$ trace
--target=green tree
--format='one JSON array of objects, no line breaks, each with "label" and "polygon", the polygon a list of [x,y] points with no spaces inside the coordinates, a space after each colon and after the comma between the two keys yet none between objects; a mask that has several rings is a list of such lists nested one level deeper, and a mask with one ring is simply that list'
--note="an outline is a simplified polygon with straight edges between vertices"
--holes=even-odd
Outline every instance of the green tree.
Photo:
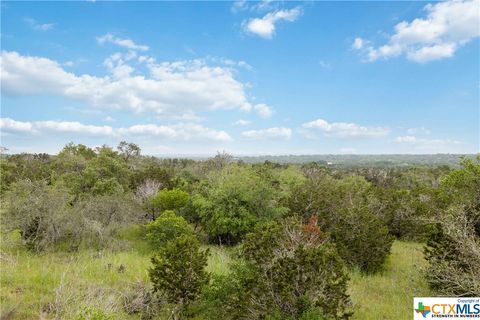
[{"label": "green tree", "polygon": [[452,171],[442,179],[438,198],[439,206],[439,213],[436,217],[435,228],[428,240],[425,252],[429,265],[426,275],[431,288],[440,294],[460,296],[480,296],[480,156],[477,160],[465,159],[461,162],[462,168]]},{"label": "green tree", "polygon": [[162,212],[166,210],[170,210],[178,212],[181,209],[186,205],[189,199],[188,193],[179,189],[174,188],[173,190],[164,189],[160,191],[155,195],[149,201],[153,209],[154,209],[152,219],[153,221],[155,218],[155,212]]},{"label": "green tree", "polygon": [[226,282],[214,284],[208,293],[211,300],[220,309],[229,308],[222,301],[216,293],[221,292],[225,295],[224,300],[228,303],[232,303],[238,311],[232,310],[231,315],[223,315],[228,319],[246,318],[251,319],[264,319],[268,317],[272,319],[302,319],[308,314],[316,313],[322,316],[318,318],[339,319],[348,319],[351,314],[351,303],[346,292],[347,288],[348,276],[344,263],[336,251],[334,246],[318,228],[315,216],[308,225],[303,225],[299,219],[291,218],[277,222],[271,222],[263,224],[257,227],[255,232],[247,235],[241,249],[243,261],[235,266],[230,283]]},{"label": "green tree", "polygon": [[127,164],[128,163],[130,159],[135,157],[139,157],[141,153],[141,148],[137,145],[134,143],[129,143],[125,141],[121,141],[117,147],[117,149],[120,155],[124,160]]},{"label": "green tree", "polygon": [[173,319],[180,319],[182,314],[191,302],[195,300],[201,290],[209,281],[209,275],[205,270],[207,263],[209,252],[201,250],[199,241],[193,236],[184,234],[166,243],[160,250],[156,256],[151,259],[152,266],[149,270],[149,276],[152,283],[154,291],[163,294],[168,302],[174,305],[172,313]]},{"label": "green tree", "polygon": [[203,192],[200,196],[194,198],[194,205],[197,209],[201,218],[201,222],[211,240],[221,243],[234,244],[241,240],[247,233],[252,231],[258,222],[275,218],[281,216],[287,210],[279,205],[275,190],[268,182],[264,180],[249,167],[232,164],[226,167],[218,174],[212,176],[210,184]]},{"label": "green tree", "polygon": [[147,226],[147,232],[146,237],[150,244],[154,248],[159,249],[165,245],[169,241],[171,241],[182,235],[192,235],[193,233],[192,228],[184,218],[176,215],[174,211],[170,210],[166,210],[154,221],[150,222]]},{"label": "green tree", "polygon": [[288,202],[291,212],[305,215],[318,214],[318,222],[320,229],[331,234],[332,238],[337,245],[340,255],[349,265],[359,267],[362,271],[371,272],[379,270],[388,256],[393,240],[386,225],[371,208],[376,198],[371,185],[362,177],[354,175],[340,178],[335,178],[321,169],[310,172],[309,180],[293,192]]},{"label": "green tree", "polygon": [[28,248],[35,251],[40,251],[65,239],[70,233],[73,228],[71,224],[73,215],[71,209],[68,204],[71,198],[65,190],[48,186],[47,181],[40,181],[20,180],[12,185],[5,198],[6,202],[6,206],[5,219],[1,220],[7,230],[19,229],[23,240]]}]

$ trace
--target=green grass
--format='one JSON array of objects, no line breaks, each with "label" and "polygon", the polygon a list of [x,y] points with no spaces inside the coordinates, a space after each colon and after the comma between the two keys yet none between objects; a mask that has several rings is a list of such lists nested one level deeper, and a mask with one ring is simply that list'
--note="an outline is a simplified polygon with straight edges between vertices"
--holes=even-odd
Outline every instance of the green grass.
[{"label": "green grass", "polygon": [[354,319],[393,319],[397,320],[406,319],[411,319],[413,314],[413,297],[418,296],[429,296],[429,290],[427,284],[424,279],[422,269],[426,263],[423,257],[422,248],[422,244],[396,241],[393,245],[391,255],[388,260],[383,272],[373,275],[363,275],[358,272],[354,272],[351,277],[350,289],[349,291],[355,306],[355,310]]},{"label": "green grass", "polygon": [[[0,261],[1,265],[0,292],[1,315],[5,315],[10,310],[16,310],[12,319],[38,319],[43,315],[46,319],[53,318],[42,311],[55,309],[62,319],[74,319],[85,307],[100,310],[116,319],[139,319],[139,315],[129,315],[124,312],[122,297],[140,288],[148,288],[148,275],[147,270],[150,264],[151,251],[136,237],[137,231],[129,231],[122,238],[131,242],[131,248],[116,252],[86,250],[76,253],[63,253],[59,252],[39,254],[30,253],[19,247],[12,246],[11,241],[2,242]],[[383,272],[375,275],[363,275],[354,271],[350,285],[350,294],[355,305],[355,319],[410,319],[412,314],[413,296],[426,296],[429,292],[420,270],[424,263],[420,244],[396,241],[393,246],[392,254]],[[233,251],[223,247],[209,246],[211,255],[209,259],[208,271],[217,274],[227,274]],[[125,270],[119,273],[121,264]],[[5,248],[5,243],[9,243],[9,248]]]}]

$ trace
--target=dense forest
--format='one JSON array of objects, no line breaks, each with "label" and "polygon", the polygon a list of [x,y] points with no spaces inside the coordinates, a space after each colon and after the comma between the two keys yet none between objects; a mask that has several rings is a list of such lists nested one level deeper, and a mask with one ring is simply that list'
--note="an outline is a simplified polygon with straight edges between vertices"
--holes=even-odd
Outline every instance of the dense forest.
[{"label": "dense forest", "polygon": [[[448,165],[427,163],[412,165],[332,165],[324,161],[246,161],[222,152],[207,160],[167,159],[143,156],[137,144],[122,142],[115,148],[104,146],[95,148],[69,143],[57,155],[35,154],[3,155],[1,159],[1,319],[276,319],[409,319],[413,295],[421,294],[459,296],[480,296],[480,157],[458,157]],[[398,304],[393,293],[406,303],[399,315],[384,306]],[[376,317],[374,303],[392,314]],[[400,268],[414,258],[408,272]],[[384,279],[393,274],[398,279],[391,283]],[[366,300],[371,290],[379,295]],[[403,290],[403,280],[410,291]]]}]

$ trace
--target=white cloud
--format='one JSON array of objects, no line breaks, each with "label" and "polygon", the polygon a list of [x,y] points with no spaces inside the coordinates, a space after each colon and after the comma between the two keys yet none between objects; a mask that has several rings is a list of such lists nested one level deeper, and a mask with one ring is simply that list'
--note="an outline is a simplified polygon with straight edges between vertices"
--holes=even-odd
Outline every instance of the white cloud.
[{"label": "white cloud", "polygon": [[307,129],[313,129],[322,131],[327,136],[332,136],[346,138],[356,138],[377,137],[386,136],[390,132],[389,128],[385,127],[367,127],[352,123],[339,122],[335,123],[329,123],[325,120],[321,119],[318,119],[313,121],[302,124],[302,128]]},{"label": "white cloud", "polygon": [[170,126],[161,125],[161,126],[151,124],[143,125],[137,125],[124,129],[123,128],[118,130],[119,134],[157,136],[161,136],[175,140],[184,140],[182,141],[198,140],[231,141],[232,140],[228,133],[211,129],[198,124],[187,123],[185,124],[178,124]]},{"label": "white cloud", "polygon": [[424,134],[428,135],[432,132],[430,130],[424,127],[419,127],[417,128],[411,128],[407,129],[407,133],[411,135],[418,134]]},{"label": "white cloud", "polygon": [[149,50],[149,47],[145,45],[140,45],[136,44],[133,40],[129,39],[124,39],[116,37],[109,33],[105,34],[106,35],[96,37],[97,42],[101,44],[108,43],[112,43],[122,47],[127,48],[132,50],[145,51]]},{"label": "white cloud", "polygon": [[[16,52],[2,51],[0,63],[2,94],[13,95],[56,95],[86,102],[95,107],[129,110],[135,112],[151,112],[163,117],[170,117],[174,114],[177,118],[186,115],[192,117],[197,112],[210,111],[220,109],[234,109],[249,111],[253,106],[248,102],[244,84],[235,79],[235,72],[229,67],[211,66],[202,60],[192,60],[156,63],[150,56],[142,60],[150,75],[135,75],[131,65],[126,65],[127,61],[140,63],[139,58],[134,59],[131,53],[123,54],[114,54],[105,61],[105,65],[112,73],[113,77],[108,76],[100,77],[86,74],[80,75],[65,71],[58,62],[42,57],[24,56]],[[270,107],[260,104],[255,109],[261,116],[268,117],[272,111]]]},{"label": "white cloud", "polygon": [[34,19],[28,17],[23,19],[32,29],[39,31],[47,31],[53,29],[55,25],[55,23],[40,23]]},{"label": "white cloud", "polygon": [[430,151],[435,152],[439,152],[450,151],[452,147],[463,145],[464,143],[460,141],[448,139],[431,139],[419,138],[410,134],[409,136],[401,136],[397,137],[394,141],[399,144],[406,145],[410,146],[417,150]]},{"label": "white cloud", "polygon": [[254,1],[240,0],[235,0],[232,5],[231,10],[234,13],[239,13],[237,12],[248,10],[258,12],[263,12],[270,11],[279,6],[277,1],[269,0]]},{"label": "white cloud", "polygon": [[9,132],[31,132],[33,131],[33,127],[31,123],[27,122],[22,122],[18,121],[8,118],[0,118],[0,131]]},{"label": "white cloud", "polygon": [[251,121],[240,119],[236,121],[232,124],[234,125],[239,126],[246,126],[252,123],[251,122]]},{"label": "white cloud", "polygon": [[59,121],[37,121],[32,124],[37,131],[45,131],[66,132],[83,134],[94,135],[114,135],[114,129],[109,126],[102,126],[86,125],[79,122]]},{"label": "white cloud", "polygon": [[251,19],[243,22],[244,30],[248,32],[253,33],[261,37],[268,39],[272,38],[273,34],[275,33],[276,23],[283,20],[284,21],[293,22],[300,16],[301,12],[301,7],[296,7],[289,10],[279,10],[266,14],[264,17]]},{"label": "white cloud", "polygon": [[182,123],[171,125],[140,124],[128,127],[114,128],[110,126],[100,126],[83,124],[79,122],[61,121],[55,121],[51,120],[47,121],[22,122],[7,118],[0,118],[0,130],[5,132],[30,133],[44,133],[53,132],[72,133],[84,135],[107,136],[117,137],[132,136],[161,137],[178,141],[185,141],[198,140],[203,141],[207,140],[218,141],[232,141],[230,135],[224,131],[216,130],[192,123]]},{"label": "white cloud", "polygon": [[381,58],[387,59],[405,54],[408,59],[420,63],[424,63],[435,60],[452,57],[455,53],[457,49],[469,42],[480,35],[480,0],[449,0],[433,4],[428,4],[423,8],[427,13],[426,18],[417,18],[410,22],[402,21],[395,26],[395,32],[390,38],[387,44],[379,47],[375,47],[371,45],[366,41],[360,38],[356,38],[353,44],[353,48],[361,51],[367,56],[367,60],[374,61]]},{"label": "white cloud", "polygon": [[355,38],[354,43],[353,41],[352,48],[353,48],[358,50],[363,48],[365,41],[361,38]]},{"label": "white cloud", "polygon": [[254,105],[253,108],[260,117],[264,118],[268,118],[272,116],[274,112],[272,107],[269,106],[265,104],[256,104],[258,105]]},{"label": "white cloud", "polygon": [[280,127],[273,127],[271,128],[264,129],[258,130],[251,130],[242,132],[241,135],[244,137],[252,139],[289,139],[292,135],[292,131],[290,128]]}]

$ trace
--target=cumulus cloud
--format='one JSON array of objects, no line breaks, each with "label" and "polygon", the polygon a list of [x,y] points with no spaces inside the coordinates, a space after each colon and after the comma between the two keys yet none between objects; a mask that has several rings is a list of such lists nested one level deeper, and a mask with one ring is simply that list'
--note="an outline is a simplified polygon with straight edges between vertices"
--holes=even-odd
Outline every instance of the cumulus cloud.
[{"label": "cumulus cloud", "polygon": [[241,133],[242,136],[251,139],[289,139],[292,135],[292,131],[290,128],[280,127],[273,127],[271,128],[264,129],[258,130],[253,130],[245,131]]},{"label": "cumulus cloud", "polygon": [[419,138],[412,135],[402,136],[397,137],[394,141],[399,144],[406,145],[413,147],[418,150],[423,150],[439,152],[447,150],[450,150],[450,148],[456,146],[463,145],[464,143],[460,141],[448,139],[433,139]]},{"label": "cumulus cloud", "polygon": [[29,17],[23,19],[32,29],[39,31],[47,31],[53,29],[55,25],[55,23],[40,23],[34,19]]},{"label": "cumulus cloud", "polygon": [[24,122],[18,121],[8,118],[0,118],[0,127],[1,131],[8,132],[32,132],[33,128],[32,124],[28,122]]},{"label": "cumulus cloud", "polygon": [[[115,54],[106,59],[104,63],[112,75],[100,77],[86,74],[78,75],[67,71],[56,61],[41,57],[25,56],[15,52],[2,51],[0,63],[2,95],[56,95],[84,102],[97,107],[129,110],[135,112],[152,112],[160,116],[193,117],[197,112],[210,111],[220,109],[234,109],[249,111],[254,108],[260,116],[267,117],[272,113],[272,108],[261,104],[254,107],[248,102],[244,84],[236,79],[234,70],[229,67],[209,65],[203,60],[188,60],[157,63],[154,58],[143,56],[137,57],[135,53]],[[149,73],[148,75],[138,75],[130,64],[134,62],[144,64]]]},{"label": "cumulus cloud", "polygon": [[232,141],[230,135],[224,131],[216,130],[192,123],[182,123],[171,125],[140,124],[127,127],[114,128],[110,126],[87,125],[74,121],[42,121],[24,122],[18,121],[8,118],[0,118],[0,129],[2,132],[23,133],[46,133],[50,132],[71,133],[87,135],[121,137],[128,136],[133,136],[162,137],[168,139],[180,141],[202,140],[223,141]]},{"label": "cumulus cloud", "polygon": [[357,49],[358,50],[363,48],[365,41],[361,38],[355,38],[354,43],[353,41],[352,47],[353,49]]},{"label": "cumulus cloud", "polygon": [[268,118],[272,116],[274,111],[273,112],[273,108],[265,104],[256,104],[258,105],[254,105],[253,108],[260,117],[264,118]]},{"label": "cumulus cloud", "polygon": [[386,127],[367,127],[352,123],[341,122],[329,123],[325,120],[321,119],[318,119],[313,121],[302,124],[302,129],[318,130],[323,132],[327,136],[331,136],[345,138],[357,138],[380,137],[384,136],[389,135],[390,129]]},{"label": "cumulus cloud", "polygon": [[140,45],[135,43],[133,40],[129,39],[123,39],[115,36],[109,33],[105,34],[106,35],[96,37],[97,42],[101,44],[110,43],[129,49],[133,50],[144,51],[148,51],[149,47],[145,45]]},{"label": "cumulus cloud", "polygon": [[449,0],[433,4],[428,4],[423,8],[426,13],[426,18],[417,18],[410,22],[402,21],[396,25],[394,34],[390,36],[388,43],[379,47],[375,47],[369,42],[360,38],[356,38],[352,45],[353,48],[360,51],[365,54],[368,61],[374,61],[380,59],[387,59],[399,56],[404,54],[410,60],[420,63],[424,63],[435,60],[452,57],[458,49],[480,35],[480,0]]},{"label": "cumulus cloud", "polygon": [[284,21],[293,22],[297,20],[301,13],[301,7],[296,7],[289,10],[278,10],[267,14],[261,18],[254,18],[243,22],[244,31],[255,34],[263,38],[267,39],[271,39],[275,32],[277,22]]}]

